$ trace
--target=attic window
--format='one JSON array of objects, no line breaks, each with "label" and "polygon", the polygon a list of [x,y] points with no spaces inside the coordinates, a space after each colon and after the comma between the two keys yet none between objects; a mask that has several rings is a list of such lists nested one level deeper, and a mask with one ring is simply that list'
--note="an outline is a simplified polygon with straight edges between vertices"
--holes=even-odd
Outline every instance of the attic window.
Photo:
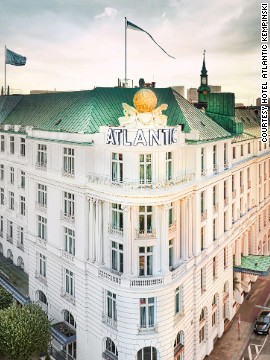
[{"label": "attic window", "polygon": [[241,121],[245,123],[245,121],[243,117],[241,117]]},{"label": "attic window", "polygon": [[59,125],[61,123],[62,119],[59,119],[55,124],[55,126]]},{"label": "attic window", "polygon": [[251,122],[250,118],[248,117],[246,117],[249,123]]},{"label": "attic window", "polygon": [[204,126],[206,126],[206,124],[204,124],[201,120],[201,125]]}]

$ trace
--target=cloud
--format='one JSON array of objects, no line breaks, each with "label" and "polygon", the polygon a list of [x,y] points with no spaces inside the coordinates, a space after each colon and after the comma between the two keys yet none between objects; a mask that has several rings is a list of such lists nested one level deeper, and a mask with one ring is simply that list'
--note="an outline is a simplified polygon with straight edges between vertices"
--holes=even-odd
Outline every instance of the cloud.
[{"label": "cloud", "polygon": [[106,7],[104,10],[104,12],[100,14],[95,16],[96,19],[108,16],[109,17],[113,18],[118,12],[116,9],[110,7]]}]

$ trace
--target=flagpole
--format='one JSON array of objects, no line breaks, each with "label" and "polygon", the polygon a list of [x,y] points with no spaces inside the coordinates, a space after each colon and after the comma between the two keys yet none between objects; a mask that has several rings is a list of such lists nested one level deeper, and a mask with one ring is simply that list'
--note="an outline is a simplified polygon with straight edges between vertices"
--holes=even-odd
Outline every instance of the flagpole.
[{"label": "flagpole", "polygon": [[5,47],[5,55],[4,59],[5,63],[5,71],[4,86],[4,93],[6,96],[6,44]]},{"label": "flagpole", "polygon": [[127,87],[127,19],[125,16],[125,87]]}]

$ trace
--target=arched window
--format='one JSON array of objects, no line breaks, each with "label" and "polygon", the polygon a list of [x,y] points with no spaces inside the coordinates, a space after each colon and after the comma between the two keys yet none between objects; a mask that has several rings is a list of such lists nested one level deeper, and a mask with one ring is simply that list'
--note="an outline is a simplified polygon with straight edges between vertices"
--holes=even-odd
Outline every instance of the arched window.
[{"label": "arched window", "polygon": [[43,292],[39,290],[37,293],[37,301],[38,301],[43,304],[47,306],[48,305],[46,296]]},{"label": "arched window", "polygon": [[0,245],[0,254],[3,254],[3,246],[1,242]]},{"label": "arched window", "polygon": [[113,357],[110,355],[114,355],[113,359],[118,358],[118,353],[117,348],[115,344],[110,338],[106,338],[105,341],[105,350],[103,354],[103,358],[107,359],[111,359]]},{"label": "arched window", "polygon": [[69,311],[65,310],[64,311],[64,321],[65,321],[73,327],[76,328],[76,323],[73,316]]},{"label": "arched window", "polygon": [[13,254],[11,250],[9,248],[7,251],[7,258],[11,260],[13,263]]},{"label": "arched window", "polygon": [[199,321],[199,343],[203,342],[205,339],[205,334],[206,318],[206,308],[203,308],[201,311]]},{"label": "arched window", "polygon": [[137,356],[137,360],[156,360],[158,359],[157,354],[158,354],[156,348],[154,347],[148,346],[150,347],[145,347],[142,349],[138,351]]},{"label": "arched window", "polygon": [[17,259],[17,266],[21,268],[23,271],[24,269],[24,264],[23,259],[19,256]]},{"label": "arched window", "polygon": [[184,360],[184,333],[183,331],[179,331],[176,337],[174,344],[174,360]]},{"label": "arched window", "polygon": [[217,304],[218,294],[216,294],[213,296],[212,305],[212,327],[216,326],[217,324],[217,307],[218,309]]}]

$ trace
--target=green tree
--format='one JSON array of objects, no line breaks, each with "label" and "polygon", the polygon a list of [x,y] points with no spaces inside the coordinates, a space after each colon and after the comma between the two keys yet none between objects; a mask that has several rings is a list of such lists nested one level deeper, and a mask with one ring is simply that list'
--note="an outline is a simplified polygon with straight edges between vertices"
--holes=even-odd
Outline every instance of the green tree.
[{"label": "green tree", "polygon": [[12,295],[7,292],[4,288],[0,286],[0,310],[10,307],[12,305],[13,299]]},{"label": "green tree", "polygon": [[28,360],[42,352],[46,352],[50,341],[50,323],[46,315],[39,306],[33,304],[29,304],[22,307],[14,305],[6,309],[0,310],[0,350],[12,360]]}]

